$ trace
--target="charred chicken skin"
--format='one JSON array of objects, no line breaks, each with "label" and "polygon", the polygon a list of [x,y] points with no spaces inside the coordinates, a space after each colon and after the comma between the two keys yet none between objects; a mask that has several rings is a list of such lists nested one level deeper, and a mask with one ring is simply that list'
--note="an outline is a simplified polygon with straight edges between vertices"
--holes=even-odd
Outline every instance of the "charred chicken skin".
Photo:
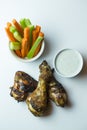
[{"label": "charred chicken skin", "polygon": [[43,80],[40,79],[38,83],[37,87],[34,91],[34,92],[31,93],[27,98],[26,102],[28,106],[28,109],[36,116],[43,116],[47,108],[48,101],[46,100],[48,100],[47,91],[47,87],[46,82],[42,79]]},{"label": "charred chicken skin", "polygon": [[27,98],[26,102],[28,106],[28,109],[36,116],[43,116],[47,108],[48,102],[48,88],[46,87],[48,87],[47,83],[48,77],[49,76],[45,75],[40,71],[39,80],[37,86],[37,87]]},{"label": "charred chicken skin", "polygon": [[64,107],[67,101],[67,95],[64,88],[63,87],[58,81],[54,78],[53,73],[50,67],[46,61],[43,61],[41,65],[39,66],[40,72],[39,79],[37,87],[27,98],[26,102],[28,106],[28,109],[36,116],[42,116],[44,113],[47,107],[48,99],[49,98],[53,101],[56,103],[54,104]]},{"label": "charred chicken skin", "polygon": [[16,99],[18,101],[22,101],[26,100],[27,106],[28,104],[28,109],[36,116],[42,116],[44,115],[48,105],[48,99],[50,99],[58,106],[64,107],[66,105],[67,101],[67,94],[65,90],[61,84],[57,81],[53,75],[53,72],[51,68],[46,61],[43,61],[40,65],[39,67],[40,71],[39,79],[38,82],[35,80],[29,75],[24,72],[20,71],[17,71],[14,78],[14,84],[11,88],[11,90],[10,95]]},{"label": "charred chicken skin", "polygon": [[10,94],[13,98],[14,96],[14,99],[18,100],[16,101],[21,101],[25,100],[29,92],[31,92],[35,90],[37,86],[37,81],[32,78],[31,76],[26,73],[21,71],[17,71],[14,78],[14,84],[11,88],[11,90]]},{"label": "charred chicken skin", "polygon": [[43,61],[41,65],[39,66],[40,70],[41,74],[42,72],[41,78],[45,79],[48,85],[49,90],[48,88],[48,94],[50,99],[55,102],[56,105],[60,105],[58,106],[64,107],[67,102],[67,95],[65,90],[63,86],[57,81],[53,75],[53,72],[51,68],[46,61]]}]

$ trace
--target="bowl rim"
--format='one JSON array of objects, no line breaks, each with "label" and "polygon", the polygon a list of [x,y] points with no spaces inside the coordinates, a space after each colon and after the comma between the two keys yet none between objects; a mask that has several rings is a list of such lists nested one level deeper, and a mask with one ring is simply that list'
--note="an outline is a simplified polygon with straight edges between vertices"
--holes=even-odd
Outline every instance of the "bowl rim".
[{"label": "bowl rim", "polygon": [[[58,52],[54,58],[53,65],[55,70],[58,75],[62,77],[71,78],[77,76],[81,71],[83,67],[83,58],[81,54],[78,50],[69,48],[65,48],[63,49],[62,49],[59,51]],[[79,55],[80,59],[80,68],[78,70],[78,72],[77,70],[74,74],[68,75],[64,75],[58,71],[57,67],[56,66],[56,60],[58,56],[61,52],[66,51],[67,50],[72,50],[72,51],[77,53]]]},{"label": "bowl rim", "polygon": [[13,57],[22,62],[29,63],[27,62],[32,62],[38,59],[42,54],[44,50],[45,46],[45,41],[43,39],[42,43],[41,48],[38,54],[34,57],[30,59],[26,58],[27,57],[23,58],[19,57],[15,54],[15,52],[9,48],[10,51],[13,56]]}]

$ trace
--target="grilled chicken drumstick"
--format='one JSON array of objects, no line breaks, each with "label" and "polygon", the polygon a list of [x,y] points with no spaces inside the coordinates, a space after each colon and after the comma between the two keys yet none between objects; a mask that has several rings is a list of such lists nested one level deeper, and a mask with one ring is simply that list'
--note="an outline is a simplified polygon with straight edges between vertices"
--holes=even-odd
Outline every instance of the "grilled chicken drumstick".
[{"label": "grilled chicken drumstick", "polygon": [[47,91],[47,87],[46,82],[42,79],[40,79],[38,83],[37,88],[27,97],[26,102],[28,106],[28,109],[36,116],[43,116],[47,108],[48,100]]},{"label": "grilled chicken drumstick", "polygon": [[43,61],[41,65],[40,63],[39,70],[40,68],[40,74],[38,84],[36,89],[27,97],[26,102],[28,106],[28,109],[36,116],[42,116],[44,113],[46,109],[48,101],[48,97],[49,98],[53,101],[55,102],[55,104],[63,107],[66,104],[67,100],[67,95],[64,88],[63,87],[58,81],[54,78],[53,73],[50,67],[46,61]]},{"label": "grilled chicken drumstick", "polygon": [[[67,95],[65,90],[61,84],[57,81],[53,75],[53,72],[51,68],[46,61],[43,61],[40,65],[39,67],[40,71],[39,80],[38,82],[31,77],[31,76],[26,73],[21,71],[17,71],[14,78],[14,84],[12,88],[11,86],[11,90],[10,95],[16,99],[17,101],[21,101],[26,100],[27,106],[28,104],[28,109],[36,116],[40,116],[44,115],[45,112],[47,108],[48,102],[49,97],[55,104],[60,106],[63,107],[66,105],[67,101]],[[32,92],[31,93],[31,94],[28,93]]]},{"label": "grilled chicken drumstick", "polygon": [[27,97],[26,102],[28,106],[28,109],[36,116],[40,116],[44,115],[45,112],[47,108],[48,102],[48,93],[47,88],[48,90],[47,86],[48,88],[47,79],[48,78],[44,77],[44,76],[42,72],[41,71],[39,78],[38,85],[37,83],[37,88]]},{"label": "grilled chicken drumstick", "polygon": [[51,68],[46,61],[43,61],[41,65],[39,66],[40,70],[41,74],[42,73],[41,77],[42,75],[42,78],[46,80],[49,88],[48,90],[48,94],[50,99],[55,102],[55,104],[60,106],[63,107],[64,107],[67,102],[67,95],[65,90],[61,84],[57,81],[53,75],[52,69]]}]

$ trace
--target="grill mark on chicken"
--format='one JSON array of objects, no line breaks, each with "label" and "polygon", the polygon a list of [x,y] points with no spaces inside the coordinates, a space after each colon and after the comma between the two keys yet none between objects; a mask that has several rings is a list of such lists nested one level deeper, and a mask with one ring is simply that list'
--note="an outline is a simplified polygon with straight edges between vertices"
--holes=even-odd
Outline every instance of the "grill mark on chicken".
[{"label": "grill mark on chicken", "polygon": [[21,71],[17,71],[15,74],[14,80],[14,84],[12,88],[11,86],[11,90],[10,95],[13,97],[15,97],[13,98],[19,101],[21,101],[25,100],[28,94],[29,93],[30,93],[36,89],[37,85],[37,81],[32,78],[31,76],[26,73]]}]

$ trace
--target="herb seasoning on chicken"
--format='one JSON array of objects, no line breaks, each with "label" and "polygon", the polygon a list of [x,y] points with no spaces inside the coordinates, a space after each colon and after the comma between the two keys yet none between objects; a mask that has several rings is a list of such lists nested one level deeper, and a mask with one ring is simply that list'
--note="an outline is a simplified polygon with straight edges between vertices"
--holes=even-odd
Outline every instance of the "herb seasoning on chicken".
[{"label": "herb seasoning on chicken", "polygon": [[53,101],[56,103],[55,104],[63,107],[67,102],[67,95],[64,88],[63,87],[58,81],[54,78],[53,73],[50,67],[46,61],[43,61],[41,65],[40,63],[39,70],[40,68],[40,74],[38,84],[36,89],[27,97],[26,102],[28,106],[28,109],[36,116],[42,116],[44,113],[46,109],[48,101],[48,97],[49,98]]},{"label": "herb seasoning on chicken", "polygon": [[48,93],[47,88],[48,90],[47,86],[48,88],[47,82],[45,78],[43,78],[43,73],[41,72],[39,77],[39,81],[38,82],[37,87],[27,98],[26,102],[28,106],[28,109],[36,116],[40,116],[44,115],[45,112],[47,108],[48,102]]},{"label": "herb seasoning on chicken", "polygon": [[44,115],[46,110],[48,106],[48,99],[50,99],[57,105],[63,107],[66,105],[67,101],[67,95],[65,90],[61,84],[57,81],[53,75],[53,71],[46,61],[43,61],[40,65],[39,67],[40,71],[39,80],[38,82],[35,80],[29,75],[24,72],[20,71],[17,71],[15,75],[14,82],[13,88],[12,86],[11,89],[10,95],[16,99],[18,101],[22,101],[26,100],[27,106],[28,104],[28,109],[36,116],[42,116]]},{"label": "herb seasoning on chicken", "polygon": [[14,96],[14,99],[18,100],[16,101],[21,101],[25,100],[28,95],[28,92],[31,92],[35,90],[37,86],[37,81],[34,80],[31,76],[26,73],[21,71],[17,71],[14,78],[14,84],[12,88],[11,86],[11,90],[10,94],[13,98]]},{"label": "herb seasoning on chicken", "polygon": [[53,101],[54,101],[56,105],[58,105],[62,107],[64,107],[67,102],[67,95],[65,90],[61,84],[57,81],[53,75],[52,69],[51,68],[46,61],[43,61],[41,65],[39,66],[40,70],[40,72],[43,74],[41,75],[44,80],[45,77],[45,81],[46,80],[49,87],[48,92],[49,98]]},{"label": "herb seasoning on chicken", "polygon": [[27,98],[26,102],[28,106],[28,109],[36,116],[40,116],[44,115],[45,112],[47,108],[48,101],[46,100],[48,100],[47,91],[47,87],[46,82],[42,79],[40,79],[38,83],[37,87],[34,91],[34,92],[31,93]]}]

